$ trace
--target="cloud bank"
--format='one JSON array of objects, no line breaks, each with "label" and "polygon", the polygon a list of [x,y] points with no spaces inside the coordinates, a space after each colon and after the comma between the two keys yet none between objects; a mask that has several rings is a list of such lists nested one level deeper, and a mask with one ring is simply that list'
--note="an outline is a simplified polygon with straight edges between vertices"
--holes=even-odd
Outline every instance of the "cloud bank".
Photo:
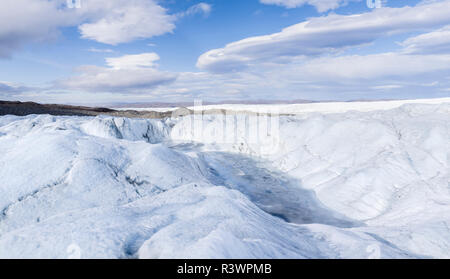
[{"label": "cloud bank", "polygon": [[391,8],[381,8],[367,13],[351,15],[340,15],[332,14],[327,16],[315,18],[290,26],[277,33],[263,36],[252,37],[228,44],[222,48],[209,51],[201,55],[197,62],[198,68],[213,72],[239,71],[256,64],[269,62],[284,63],[300,56],[316,56],[326,54],[336,53],[350,47],[359,46],[370,43],[381,37],[394,34],[422,30],[443,25],[450,24],[450,1],[446,1],[413,7]]},{"label": "cloud bank", "polygon": [[136,55],[129,55],[118,57],[106,58],[107,67],[101,67],[90,65],[79,67],[78,70],[81,74],[68,79],[62,80],[56,82],[56,87],[68,90],[81,90],[91,92],[115,92],[127,94],[140,93],[147,92],[161,85],[173,82],[176,78],[177,74],[157,70],[156,62],[160,57],[155,53],[144,53]]}]

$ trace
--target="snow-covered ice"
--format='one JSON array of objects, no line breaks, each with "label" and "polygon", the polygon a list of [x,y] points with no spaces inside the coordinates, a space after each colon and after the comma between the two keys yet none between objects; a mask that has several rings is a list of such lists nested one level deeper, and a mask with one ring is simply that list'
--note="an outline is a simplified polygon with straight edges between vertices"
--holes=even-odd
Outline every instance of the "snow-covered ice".
[{"label": "snow-covered ice", "polygon": [[450,102],[444,101],[426,104],[415,103],[369,110],[344,109],[335,113],[319,111],[280,117],[278,137],[265,151],[250,141],[248,133],[239,133],[232,144],[224,144],[213,131],[217,131],[224,121],[221,115],[207,115],[202,123],[205,133],[201,138],[194,134],[189,117],[161,120],[134,119],[103,117],[58,117],[46,115],[14,116],[0,116],[0,258],[73,258],[73,247],[81,258],[429,258],[450,258]]},{"label": "snow-covered ice", "polygon": [[[443,97],[445,98],[422,99],[398,100],[366,101],[340,102],[319,102],[290,104],[220,104],[212,105],[190,106],[189,109],[198,110],[204,110],[223,109],[236,111],[259,112],[265,111],[269,112],[274,110],[282,112],[285,114],[307,114],[313,112],[324,113],[340,113],[350,111],[356,111],[367,112],[377,110],[387,110],[397,108],[405,104],[439,104],[447,102],[450,102],[450,97]],[[115,108],[118,110],[154,111],[161,112],[177,110],[177,107],[158,107],[136,108],[129,107],[131,108]]]}]

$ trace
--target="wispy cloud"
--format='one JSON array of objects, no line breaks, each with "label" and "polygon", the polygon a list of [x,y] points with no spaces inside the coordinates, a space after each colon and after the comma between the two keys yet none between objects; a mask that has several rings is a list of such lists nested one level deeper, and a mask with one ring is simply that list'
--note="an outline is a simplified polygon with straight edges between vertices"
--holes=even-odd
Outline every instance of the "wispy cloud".
[{"label": "wispy cloud", "polygon": [[313,6],[320,12],[325,12],[329,10],[336,9],[341,6],[345,5],[350,1],[362,1],[360,0],[260,0],[261,3],[274,5],[283,6],[287,8],[295,8],[308,4]]},{"label": "wispy cloud", "polygon": [[450,54],[450,25],[443,28],[434,31],[409,38],[400,44],[406,49],[403,50],[407,53],[414,54]]},{"label": "wispy cloud", "polygon": [[372,86],[371,88],[375,90],[389,90],[401,88],[404,86],[401,85],[380,85],[376,86]]},{"label": "wispy cloud", "polygon": [[115,51],[111,49],[104,49],[94,48],[90,48],[86,50],[90,52],[101,53],[112,53]]},{"label": "wispy cloud", "polygon": [[208,17],[210,14],[212,10],[212,5],[209,5],[211,4],[201,2],[190,7],[185,11],[178,14],[178,17],[182,17],[196,15],[203,15],[204,17]]},{"label": "wispy cloud", "polygon": [[32,90],[32,88],[25,86],[9,82],[4,81],[0,81],[0,95],[4,95],[9,96],[18,94],[26,92]]}]

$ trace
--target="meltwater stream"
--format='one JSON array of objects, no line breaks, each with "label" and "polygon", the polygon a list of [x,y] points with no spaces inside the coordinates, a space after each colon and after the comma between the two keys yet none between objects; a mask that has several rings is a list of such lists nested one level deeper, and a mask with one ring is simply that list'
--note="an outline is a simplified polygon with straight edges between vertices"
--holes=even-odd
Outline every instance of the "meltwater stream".
[{"label": "meltwater stream", "polygon": [[206,162],[209,167],[208,172],[205,176],[215,185],[225,186],[231,189],[239,191],[245,195],[254,203],[264,211],[287,222],[297,224],[311,224],[313,223],[331,225],[337,227],[346,228],[363,226],[363,223],[352,220],[338,213],[328,209],[317,199],[315,193],[301,187],[301,181],[289,177],[285,174],[271,169],[268,162],[241,154],[224,152],[205,152],[199,151],[201,146],[192,144],[181,144],[171,147],[177,150],[185,152],[194,152]]}]

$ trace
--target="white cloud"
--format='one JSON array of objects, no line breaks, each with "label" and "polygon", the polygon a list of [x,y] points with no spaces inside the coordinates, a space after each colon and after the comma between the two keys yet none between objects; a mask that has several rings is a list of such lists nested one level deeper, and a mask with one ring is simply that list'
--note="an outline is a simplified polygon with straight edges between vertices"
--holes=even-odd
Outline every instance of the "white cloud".
[{"label": "white cloud", "polygon": [[24,44],[28,42],[40,41],[55,37],[58,34],[57,29],[62,26],[67,26],[73,24],[75,20],[74,16],[67,14],[64,10],[57,8],[61,1],[29,0],[2,0],[0,11],[0,58],[10,56],[12,52]]},{"label": "white cloud", "polygon": [[59,27],[78,26],[82,37],[104,43],[114,45],[140,39],[149,38],[171,32],[175,27],[176,16],[168,14],[164,8],[157,4],[156,0],[82,0],[80,8],[68,8],[66,0],[2,0],[0,12],[0,57],[6,57],[26,43],[45,40],[55,38],[59,33]]},{"label": "white cloud", "polygon": [[208,17],[212,9],[212,5],[205,3],[199,3],[190,7],[184,12],[174,15],[168,14],[166,9],[159,5],[157,0],[84,0],[79,13],[86,18],[88,22],[79,26],[80,32],[83,38],[94,40],[103,43],[113,45],[124,43],[140,39],[146,39],[172,32],[175,28],[175,21],[181,17],[201,14]]},{"label": "white cloud", "polygon": [[[111,92],[118,94],[142,93],[148,100],[162,98],[166,101],[176,102],[190,100],[194,98],[206,100],[265,99],[303,99],[342,100],[368,98],[393,98],[442,96],[442,88],[450,87],[450,80],[446,81],[443,77],[450,76],[450,55],[426,55],[398,53],[386,53],[367,55],[355,55],[319,57],[310,59],[298,59],[288,64],[262,64],[246,71],[217,74],[208,72],[193,72],[171,73],[158,71],[156,62],[159,58],[154,52],[106,59],[108,67],[86,66],[80,69],[82,74],[59,83],[59,88],[95,92]],[[368,94],[370,90],[377,92],[375,97]]]},{"label": "white cloud", "polygon": [[[300,59],[290,64],[266,64],[248,71],[218,74],[207,72],[192,72],[170,73],[158,71],[155,67],[131,67],[127,69],[115,69],[111,67],[102,67],[86,66],[81,69],[81,75],[58,83],[56,89],[77,90],[74,98],[81,96],[97,101],[102,99],[106,102],[113,100],[130,101],[130,94],[135,93],[132,100],[178,102],[200,99],[207,101],[230,100],[271,100],[290,100],[299,99],[322,100],[377,99],[435,97],[449,96],[445,89],[450,87],[450,78],[446,80],[450,75],[450,55],[409,55],[401,53],[384,53],[368,55],[350,55],[339,57],[323,57],[305,60]],[[89,96],[86,92],[100,93]]]},{"label": "white cloud", "polygon": [[159,60],[159,56],[155,53],[142,53],[144,54],[131,55],[127,55],[119,57],[110,58],[106,58],[107,65],[112,68],[116,70],[129,69],[135,69],[142,68],[155,67],[156,66],[155,62]]},{"label": "white cloud", "polygon": [[56,88],[94,92],[118,92],[126,94],[147,92],[163,84],[171,83],[176,79],[177,75],[172,73],[160,71],[156,68],[155,62],[159,59],[158,55],[154,53],[145,53],[137,55],[129,55],[118,57],[105,59],[108,67],[100,67],[90,65],[79,67],[80,75],[56,82]]},{"label": "white cloud", "polygon": [[408,39],[404,41],[401,45],[406,49],[403,50],[407,53],[426,54],[446,53],[450,55],[450,25],[443,28],[427,33],[416,36]]},{"label": "white cloud", "polygon": [[391,84],[393,85],[387,84],[389,85],[380,85],[371,87],[372,89],[377,90],[390,90],[394,89],[403,88],[403,86],[401,85]]},{"label": "white cloud", "polygon": [[253,37],[231,43],[222,48],[209,51],[199,57],[197,65],[200,69],[216,72],[238,71],[255,64],[271,62],[284,63],[291,61],[293,57],[304,56],[312,56],[332,53],[350,47],[369,43],[383,36],[398,33],[425,29],[450,24],[450,0],[412,7],[392,8],[380,8],[367,13],[352,15],[339,15],[333,14],[323,17],[313,18],[307,21],[285,28],[281,32],[263,36]]},{"label": "white cloud", "polygon": [[185,99],[194,98],[201,98],[205,100],[244,99],[311,99],[334,100],[425,97],[442,96],[439,89],[450,85],[450,81],[445,82],[441,79],[450,74],[450,55],[409,55],[401,53],[382,53],[369,55],[349,55],[337,57],[320,57],[309,59],[300,59],[288,64],[261,64],[241,72],[217,73],[202,72],[198,73],[181,73],[178,79],[173,83],[158,88],[154,93],[164,96],[169,93],[182,91]]},{"label": "white cloud", "polygon": [[[274,5],[283,6],[287,8],[296,8],[304,5],[307,4],[314,6],[319,12],[323,12],[334,9],[347,4],[350,0],[260,0],[261,3],[266,4],[270,4]],[[355,1],[362,1],[360,0],[352,0]]]},{"label": "white cloud", "polygon": [[104,49],[94,48],[90,48],[88,49],[87,50],[87,51],[97,53],[112,53],[115,52],[111,49]]},{"label": "white cloud", "polygon": [[295,74],[309,80],[322,81],[358,80],[373,80],[383,78],[393,78],[410,77],[438,71],[450,71],[450,55],[410,55],[394,53],[381,53],[383,54],[363,55],[358,55],[335,57],[326,57],[311,60],[302,65],[296,66]]},{"label": "white cloud", "polygon": [[200,14],[204,15],[206,18],[210,14],[212,10],[212,6],[209,4],[201,2],[201,3],[196,4],[187,9],[186,11],[181,13],[178,15],[179,17],[195,15]]},{"label": "white cloud", "polygon": [[[83,38],[91,39],[102,43],[114,45],[121,43],[129,42],[138,39],[149,38],[171,32],[175,27],[175,17],[167,14],[167,10],[157,4],[152,0],[117,0],[113,1],[107,1],[109,5],[105,5],[104,15],[99,19],[90,23],[84,23],[78,27]],[[90,0],[87,5],[91,2],[99,0]]]}]

